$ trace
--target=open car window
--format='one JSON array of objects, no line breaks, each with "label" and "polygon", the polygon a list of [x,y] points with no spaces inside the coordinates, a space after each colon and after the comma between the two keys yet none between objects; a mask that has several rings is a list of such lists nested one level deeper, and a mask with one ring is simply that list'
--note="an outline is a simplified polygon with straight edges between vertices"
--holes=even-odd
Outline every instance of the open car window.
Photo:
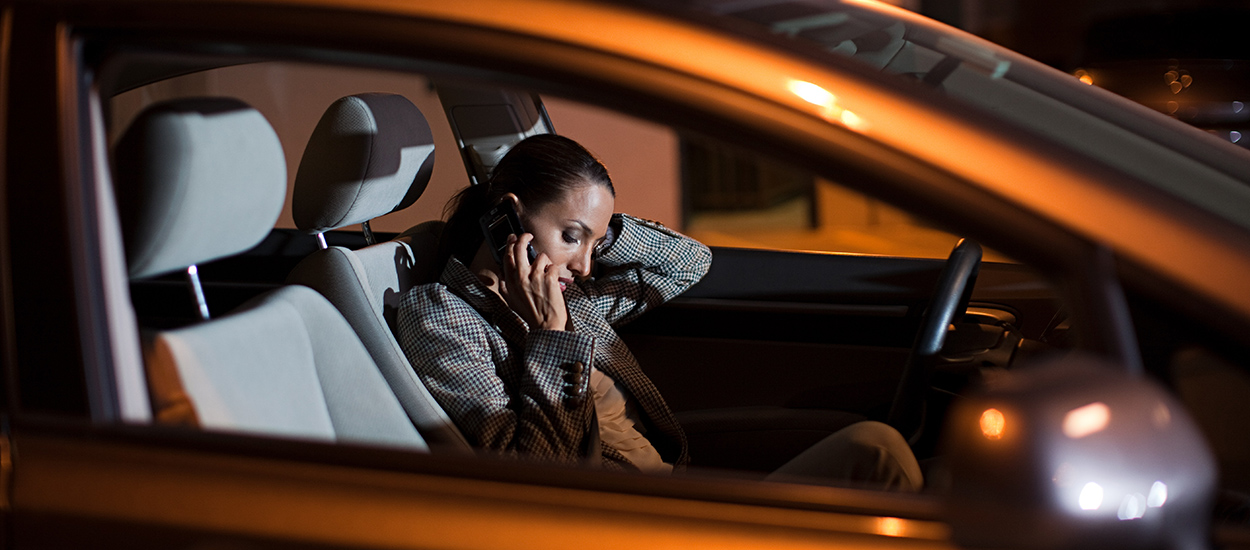
[{"label": "open car window", "polygon": [[[608,166],[617,188],[616,210],[664,223],[716,248],[713,272],[688,295],[620,330],[687,430],[697,470],[733,472],[735,477],[761,478],[825,436],[859,420],[886,418],[917,327],[943,264],[959,238],[922,218],[835,183],[836,173],[823,174],[656,119],[648,119],[547,94],[542,103],[557,131],[584,144]],[[342,96],[379,91],[401,95],[417,106],[432,127],[436,150],[431,182],[413,206],[370,222],[375,233],[394,235],[426,221],[442,219],[447,198],[470,181],[438,94],[438,76],[298,62],[264,61],[221,67],[157,81],[107,98],[108,132],[113,147],[141,110],[165,100],[206,96],[234,97],[258,109],[275,129],[286,159],[288,196],[269,241],[284,243],[198,267],[213,316],[220,316],[285,283],[286,273],[314,248],[314,237],[292,229],[291,192],[307,142],[324,110]],[[962,332],[949,351],[951,367],[941,375],[932,419],[917,440],[925,460],[935,456],[942,411],[987,370],[1007,368],[1016,358],[1069,349],[1073,342],[1067,308],[1042,274],[988,251]],[[154,331],[199,323],[182,275],[133,281],[131,289],[141,329]],[[358,231],[353,225],[339,231],[350,236]],[[774,364],[762,379],[761,363]],[[823,253],[779,254],[786,250]]]},{"label": "open car window", "polygon": [[[582,141],[606,162],[616,177],[626,182],[619,209],[684,231],[707,245],[762,249],[831,252],[939,259],[945,258],[958,238],[880,201],[812,173],[761,157],[741,148],[729,148],[707,138],[612,111],[550,96],[542,104],[558,123],[557,131]],[[273,123],[283,143],[287,161],[288,187],[292,187],[304,146],[324,108],[340,97],[377,89],[397,92],[412,100],[431,121],[438,149],[444,153],[422,198],[413,206],[370,222],[374,231],[397,234],[423,221],[443,218],[443,208],[454,192],[470,181],[463,168],[453,160],[457,148],[434,86],[428,78],[418,75],[288,62],[258,62],[196,72],[159,81],[122,93],[110,99],[110,143],[114,143],[139,110],[161,100],[200,95],[237,97],[256,107]],[[294,229],[289,196],[275,227]],[[631,181],[647,187],[647,193],[628,193]]]}]

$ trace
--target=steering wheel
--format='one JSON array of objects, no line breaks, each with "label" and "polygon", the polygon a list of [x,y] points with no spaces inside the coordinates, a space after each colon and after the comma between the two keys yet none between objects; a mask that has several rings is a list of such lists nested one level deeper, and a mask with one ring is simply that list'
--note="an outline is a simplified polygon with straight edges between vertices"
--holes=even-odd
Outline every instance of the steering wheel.
[{"label": "steering wheel", "polygon": [[969,239],[961,239],[954,248],[941,273],[934,295],[922,316],[920,328],[906,363],[887,421],[910,441],[918,434],[923,425],[924,399],[937,357],[943,346],[948,327],[957,316],[961,317],[966,311],[982,257],[982,247]]}]

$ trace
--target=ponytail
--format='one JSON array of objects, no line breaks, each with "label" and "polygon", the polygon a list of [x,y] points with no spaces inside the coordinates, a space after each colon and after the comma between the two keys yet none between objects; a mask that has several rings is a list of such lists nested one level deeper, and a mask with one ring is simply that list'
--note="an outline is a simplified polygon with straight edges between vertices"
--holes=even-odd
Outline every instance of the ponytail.
[{"label": "ponytail", "polygon": [[436,265],[443,266],[451,256],[455,256],[468,266],[485,237],[480,230],[478,220],[493,205],[489,197],[489,184],[470,185],[459,191],[450,199],[443,211],[447,221],[440,238]]}]

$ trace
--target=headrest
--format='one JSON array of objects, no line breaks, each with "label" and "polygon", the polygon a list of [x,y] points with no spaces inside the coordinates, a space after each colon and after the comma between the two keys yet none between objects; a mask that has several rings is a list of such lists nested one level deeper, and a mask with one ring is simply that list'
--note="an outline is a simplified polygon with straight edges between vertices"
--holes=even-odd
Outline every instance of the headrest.
[{"label": "headrest", "polygon": [[271,231],[285,201],[286,175],[285,159],[277,135],[262,114],[238,100],[222,98],[197,98],[168,101],[150,106],[130,126],[117,145],[115,155],[117,195],[130,275],[133,279],[155,275],[242,252],[256,246]]},{"label": "headrest", "polygon": [[434,141],[429,125],[417,107],[401,95],[371,93],[343,97],[330,106],[317,125],[304,152],[296,177],[293,201],[293,217],[297,227],[310,233],[318,233],[366,221],[409,206],[421,195],[430,180],[434,159]]}]

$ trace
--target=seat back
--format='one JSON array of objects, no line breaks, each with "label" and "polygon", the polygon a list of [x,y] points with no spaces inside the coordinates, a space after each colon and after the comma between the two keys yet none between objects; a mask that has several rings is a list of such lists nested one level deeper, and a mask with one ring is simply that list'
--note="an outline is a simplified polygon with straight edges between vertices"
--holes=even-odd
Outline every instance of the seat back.
[{"label": "seat back", "polygon": [[[144,359],[157,422],[193,425],[208,429],[257,433],[316,440],[350,441],[425,450],[426,446],[357,337],[336,309],[314,290],[300,287],[285,287],[256,298],[226,316],[178,329],[149,333]],[[157,275],[245,251],[261,241],[275,222],[285,197],[285,163],[279,139],[262,115],[239,101],[226,99],[191,99],[155,104],[140,114],[117,145],[117,194],[131,278]]]},{"label": "seat back", "polygon": [[[360,94],[339,99],[327,109],[310,139],[296,177],[293,206],[297,227],[310,233],[319,233],[370,220],[408,206],[418,198],[430,179],[434,152],[433,139],[428,124],[417,108],[404,97],[391,94]],[[394,329],[397,303],[414,284],[430,280],[440,222],[430,222],[425,229],[355,251],[341,247],[328,247],[309,256],[294,269],[286,282],[313,287],[338,308],[359,337],[414,424],[433,449],[469,453],[470,446],[415,373],[396,339]]]}]

